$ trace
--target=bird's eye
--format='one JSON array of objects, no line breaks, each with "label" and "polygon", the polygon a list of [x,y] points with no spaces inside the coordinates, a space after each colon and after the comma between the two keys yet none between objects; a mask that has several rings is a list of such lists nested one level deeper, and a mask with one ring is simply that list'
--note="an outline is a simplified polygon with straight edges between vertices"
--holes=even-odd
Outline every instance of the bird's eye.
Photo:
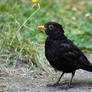
[{"label": "bird's eye", "polygon": [[52,30],[54,29],[54,26],[53,25],[49,25],[49,29]]}]

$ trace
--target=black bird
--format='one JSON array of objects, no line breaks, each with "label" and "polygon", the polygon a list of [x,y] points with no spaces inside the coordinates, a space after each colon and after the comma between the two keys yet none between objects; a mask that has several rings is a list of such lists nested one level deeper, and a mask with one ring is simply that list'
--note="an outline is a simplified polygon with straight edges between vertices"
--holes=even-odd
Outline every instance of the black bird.
[{"label": "black bird", "polygon": [[55,70],[58,70],[63,72],[58,80],[55,85],[57,85],[59,82],[64,73],[72,73],[72,76],[70,81],[68,85],[69,88],[70,86],[70,85],[75,74],[75,72],[77,69],[81,69],[86,70],[92,72],[92,65],[88,60],[87,58],[80,49],[75,46],[72,41],[67,38],[64,34],[64,29],[63,31],[62,25],[59,24],[55,22],[49,22],[47,23],[43,26],[39,26],[38,29],[44,29],[46,33],[48,36],[45,43],[45,55],[47,59],[51,65]]}]

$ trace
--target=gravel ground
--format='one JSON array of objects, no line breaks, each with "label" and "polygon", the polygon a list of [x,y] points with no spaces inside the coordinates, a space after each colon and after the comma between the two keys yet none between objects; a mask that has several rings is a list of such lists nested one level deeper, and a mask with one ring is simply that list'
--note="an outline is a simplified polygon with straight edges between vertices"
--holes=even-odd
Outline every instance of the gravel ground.
[{"label": "gravel ground", "polygon": [[[56,82],[61,73],[62,72],[56,72],[49,66],[44,70],[46,71],[44,71],[40,69],[35,69],[34,71],[26,72],[28,67],[27,63],[22,65],[15,68],[11,67],[5,68],[7,67],[3,67],[1,68],[0,79],[0,85],[2,84],[6,84],[6,87],[4,88],[0,87],[0,92],[92,92],[92,73],[90,72],[89,72],[82,70],[77,70],[72,83],[72,87],[70,89],[66,90],[65,91],[65,87],[69,81],[71,76],[71,74],[65,74],[63,78],[62,78],[59,86],[55,87],[49,87],[45,86],[48,84],[52,84]],[[92,61],[92,55],[87,55],[90,61]]]}]

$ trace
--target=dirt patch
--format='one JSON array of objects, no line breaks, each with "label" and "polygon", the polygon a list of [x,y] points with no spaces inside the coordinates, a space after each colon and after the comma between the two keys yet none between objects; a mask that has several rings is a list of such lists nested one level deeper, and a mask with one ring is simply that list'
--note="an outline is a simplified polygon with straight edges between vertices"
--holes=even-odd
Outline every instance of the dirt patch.
[{"label": "dirt patch", "polygon": [[[4,88],[0,87],[0,92],[61,92],[62,89],[62,92],[66,92],[65,87],[69,81],[71,76],[71,74],[65,74],[63,78],[62,77],[61,82],[59,86],[55,87],[49,87],[45,86],[48,84],[52,84],[56,82],[61,73],[62,72],[55,72],[53,68],[52,68],[48,65],[46,69],[45,70],[45,71],[41,69],[37,68],[34,71],[32,70],[28,72],[27,71],[28,67],[29,67],[28,65],[23,63],[24,64],[15,68],[14,67],[10,67],[6,68],[7,67],[1,67],[0,80],[0,84],[6,84],[6,87]],[[75,92],[91,92],[92,90],[92,73],[90,72],[89,72],[82,70],[77,70],[73,80],[72,86],[73,87],[66,91],[72,92],[70,91]],[[90,61],[91,59],[92,61],[92,55],[87,55]]]}]

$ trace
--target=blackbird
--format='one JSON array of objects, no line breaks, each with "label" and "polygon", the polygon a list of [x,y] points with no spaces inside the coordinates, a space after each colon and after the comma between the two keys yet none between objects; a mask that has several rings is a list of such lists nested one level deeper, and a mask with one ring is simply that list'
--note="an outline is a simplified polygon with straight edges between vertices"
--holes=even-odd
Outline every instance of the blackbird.
[{"label": "blackbird", "polygon": [[44,29],[46,33],[48,36],[45,42],[45,55],[51,66],[56,70],[62,71],[62,73],[60,77],[56,83],[54,85],[60,84],[59,83],[59,82],[64,73],[72,73],[71,79],[68,85],[69,88],[70,86],[70,85],[75,74],[75,72],[77,69],[81,69],[86,70],[92,72],[92,65],[88,60],[87,58],[79,48],[77,48],[77,46],[70,40],[64,35],[64,31],[62,25],[59,24],[55,22],[49,22],[47,23],[43,26],[38,26],[38,29]]}]

